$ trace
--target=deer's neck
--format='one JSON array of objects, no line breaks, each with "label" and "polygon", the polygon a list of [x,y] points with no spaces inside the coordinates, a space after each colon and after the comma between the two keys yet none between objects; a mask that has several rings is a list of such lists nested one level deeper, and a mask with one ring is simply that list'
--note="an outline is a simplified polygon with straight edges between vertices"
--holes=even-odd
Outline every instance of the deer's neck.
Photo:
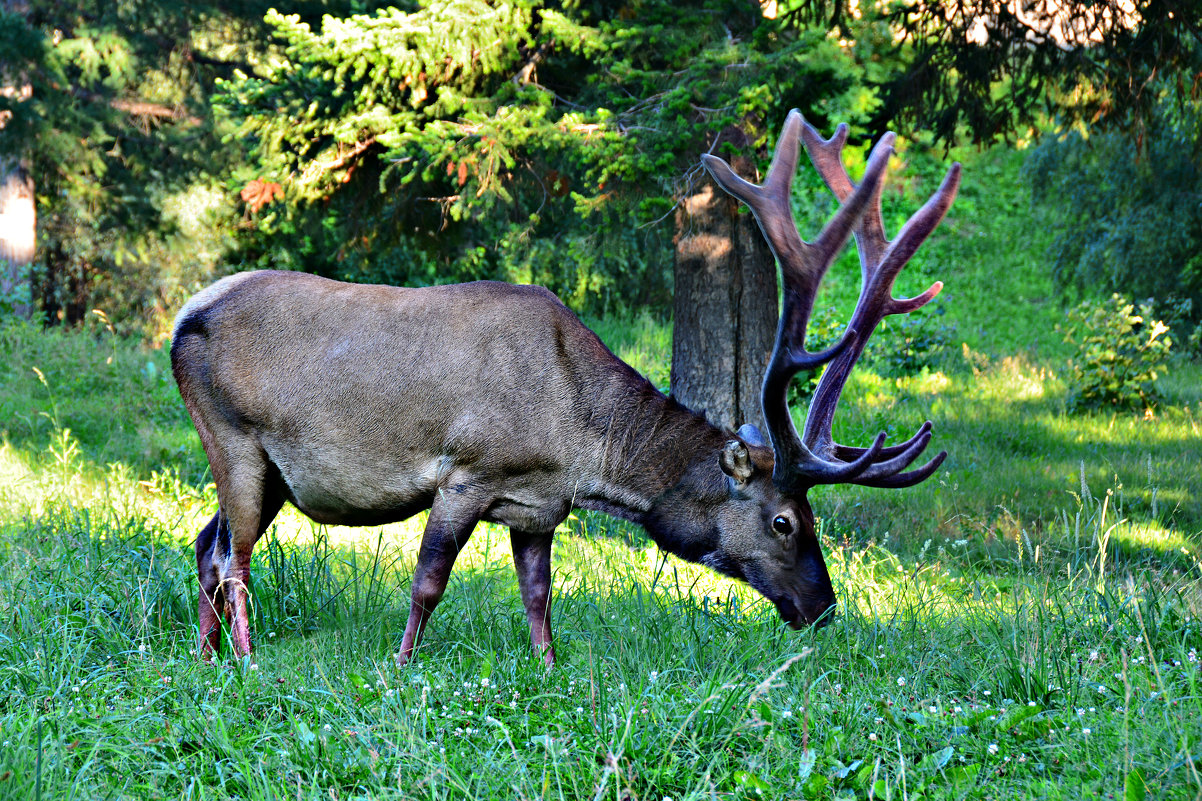
[{"label": "deer's neck", "polygon": [[726,481],[718,462],[721,449],[730,435],[661,393],[644,380],[634,389],[628,383],[617,392],[604,394],[597,400],[591,421],[599,435],[588,472],[593,477],[586,492],[576,499],[576,506],[599,510],[643,525],[661,548],[696,562],[713,548],[713,508],[728,496]]}]

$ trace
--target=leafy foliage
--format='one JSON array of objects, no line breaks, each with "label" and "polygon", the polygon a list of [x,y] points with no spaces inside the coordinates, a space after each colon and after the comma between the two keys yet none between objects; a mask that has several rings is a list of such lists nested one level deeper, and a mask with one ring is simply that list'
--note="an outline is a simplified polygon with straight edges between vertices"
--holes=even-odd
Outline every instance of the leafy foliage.
[{"label": "leafy foliage", "polygon": [[[241,149],[221,141],[225,133],[209,111],[214,79],[269,57],[271,48],[260,44],[267,2],[162,3],[151,0],[53,2],[34,0],[3,5],[0,22],[0,149],[23,165],[34,178],[38,211],[38,239],[34,291],[48,322],[80,323],[92,308],[101,307],[123,332],[160,328],[188,294],[212,278],[225,251],[232,229],[214,225],[214,214],[229,202],[216,187]],[[298,0],[292,6],[311,18],[314,8],[341,11],[339,2]]]},{"label": "leafy foliage", "polygon": [[190,183],[210,149],[196,136],[206,129],[195,110],[204,102],[186,56],[174,46],[188,41],[194,13],[181,6],[128,0],[109,4],[36,2],[8,7],[0,16],[0,59],[26,82],[26,91],[0,97],[0,112],[12,116],[0,130],[0,146],[23,159],[35,181],[38,207],[38,251],[34,284],[43,310],[52,321],[79,322],[93,305],[104,305],[123,326],[144,308],[162,307],[179,276],[177,271],[189,261],[178,249],[178,230],[163,208],[170,196]]},{"label": "leafy foliage", "polygon": [[440,0],[420,3],[414,10],[325,18],[319,30],[294,17],[272,12],[266,17],[286,55],[268,70],[223,84],[222,108],[250,148],[252,163],[234,172],[238,184],[272,180],[285,188],[283,201],[246,213],[239,257],[247,264],[286,266],[349,279],[429,284],[485,277],[545,284],[578,310],[667,305],[670,271],[668,212],[698,153],[712,146],[723,131],[750,132],[752,144],[764,144],[760,121],[796,105],[820,121],[829,115],[863,120],[875,101],[862,87],[860,68],[821,32],[796,32],[762,16],[752,4],[724,0],[624,5],[485,0]]},{"label": "leafy foliage", "polygon": [[1153,399],[1151,385],[1165,370],[1172,343],[1167,325],[1152,318],[1151,302],[1140,303],[1138,315],[1133,302],[1115,293],[1108,301],[1085,301],[1068,312],[1066,325],[1061,328],[1066,340],[1077,348],[1077,354],[1070,362],[1072,377],[1070,405],[1075,407],[1108,406],[1126,408],[1150,405]]},{"label": "leafy foliage", "polygon": [[900,376],[916,375],[939,362],[952,346],[955,336],[955,327],[942,321],[947,309],[941,304],[935,304],[929,310],[925,309],[902,316],[886,318],[866,353],[870,362],[887,375]]},{"label": "leafy foliage", "polygon": [[1056,277],[1062,283],[1087,290],[1190,300],[1192,319],[1202,307],[1202,104],[1193,101],[1180,106],[1173,90],[1165,89],[1154,117],[1150,120],[1141,153],[1139,143],[1119,133],[1098,133],[1088,136],[1075,129],[1045,141],[1033,152],[1027,167],[1040,213],[1055,234],[1050,250]]},{"label": "leafy foliage", "polygon": [[976,143],[1010,137],[1037,123],[1050,111],[1070,122],[1102,121],[1104,125],[1138,131],[1153,116],[1158,99],[1153,87],[1158,76],[1173,75],[1184,95],[1196,93],[1202,73],[1202,6],[1192,0],[1133,0],[1126,2],[1087,0],[901,0],[875,5],[843,0],[787,0],[784,17],[800,24],[824,24],[854,39],[872,31],[886,31],[894,52],[874,78],[883,100],[873,126],[882,128],[892,123],[925,128],[950,145],[966,134]]}]

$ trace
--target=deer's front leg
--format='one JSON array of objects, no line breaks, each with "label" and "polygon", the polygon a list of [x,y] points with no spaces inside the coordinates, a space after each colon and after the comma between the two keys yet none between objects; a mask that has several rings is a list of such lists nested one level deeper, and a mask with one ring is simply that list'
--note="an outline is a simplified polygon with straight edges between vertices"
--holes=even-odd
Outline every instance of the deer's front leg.
[{"label": "deer's front leg", "polygon": [[400,649],[395,658],[398,667],[405,665],[412,657],[419,643],[429,616],[441,599],[457,556],[475,528],[478,518],[474,511],[458,517],[450,507],[452,503],[440,492],[431,508],[423,536],[412,584],[410,613],[404,632]]},{"label": "deer's front leg", "polygon": [[531,633],[531,643],[536,656],[541,656],[547,666],[552,666],[555,659],[550,621],[552,534],[529,534],[511,529],[511,542],[515,567],[518,577],[521,595]]}]

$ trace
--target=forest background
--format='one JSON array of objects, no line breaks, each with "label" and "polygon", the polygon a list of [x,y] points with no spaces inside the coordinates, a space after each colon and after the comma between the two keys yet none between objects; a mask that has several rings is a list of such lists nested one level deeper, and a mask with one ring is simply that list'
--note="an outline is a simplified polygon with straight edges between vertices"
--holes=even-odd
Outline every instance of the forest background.
[{"label": "forest background", "polygon": [[[1202,713],[1199,675],[1202,404],[1202,8],[1186,0],[932,3],[780,2],[485,2],[104,3],[3,1],[0,5],[0,566],[0,675],[10,692],[0,704],[0,797],[272,795],[438,797],[1061,797],[1199,797]],[[891,231],[928,197],[951,159],[965,163],[964,187],[948,219],[901,277],[904,295],[942,279],[948,287],[932,307],[879,330],[835,422],[839,438],[860,443],[932,420],[950,458],[937,478],[905,492],[839,487],[812,492],[843,613],[835,634],[788,635],[746,589],[656,554],[640,531],[597,515],[572,517],[556,540],[557,618],[563,664],[547,676],[529,662],[503,533],[480,532],[432,626],[421,670],[398,676],[385,667],[401,624],[419,521],[366,535],[282,519],[255,563],[258,664],[205,673],[190,655],[196,623],[188,541],[215,503],[204,457],[171,381],[165,350],[172,315],[189,295],[223,274],[250,268],[300,269],[344,280],[419,285],[486,278],[547,285],[660,388],[684,396],[719,361],[758,367],[736,303],[744,286],[777,279],[769,256],[754,241],[719,263],[689,247],[702,233],[747,242],[750,217],[709,189],[698,154],[720,152],[747,175],[762,169],[787,110],[797,107],[825,134],[847,121],[851,173],[885,129],[901,133],[884,206]],[[836,339],[859,290],[853,250],[837,263],[818,304],[811,346]],[[834,203],[803,160],[792,198],[803,237],[817,232]],[[693,404],[734,425],[757,414],[738,373]],[[689,348],[698,330],[731,331],[729,339]],[[814,379],[798,381],[794,410],[803,406]]]}]

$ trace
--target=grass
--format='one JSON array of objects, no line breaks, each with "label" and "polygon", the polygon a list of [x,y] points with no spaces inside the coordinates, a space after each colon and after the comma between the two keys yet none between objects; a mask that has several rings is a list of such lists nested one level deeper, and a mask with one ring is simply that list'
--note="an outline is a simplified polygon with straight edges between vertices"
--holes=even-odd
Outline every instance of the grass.
[{"label": "grass", "polygon": [[[35,520],[10,517],[0,532],[1,672],[7,692],[0,704],[0,797],[201,797],[594,798],[809,797],[945,798],[1079,797],[1140,783],[1152,798],[1188,798],[1198,793],[1200,623],[1196,571],[1131,570],[1111,544],[1110,497],[1085,497],[1058,536],[1081,543],[1063,559],[1015,550],[983,559],[959,542],[929,548],[912,561],[879,546],[848,548],[826,537],[830,566],[844,606],[839,623],[820,632],[790,632],[749,590],[658,553],[631,529],[572,519],[557,539],[554,621],[561,662],[549,672],[531,657],[504,532],[484,525],[465,552],[415,665],[401,672],[391,665],[420,521],[365,532],[317,528],[287,514],[257,553],[254,569],[256,660],[207,666],[196,662],[192,558],[185,534],[200,524],[200,505],[191,495],[165,499],[130,479],[110,478],[107,505],[86,486],[28,475],[46,503]],[[147,495],[145,504],[127,507],[130,495]]]},{"label": "grass", "polygon": [[[822,631],[789,632],[754,591],[660,553],[637,528],[596,514],[573,516],[558,532],[554,557],[557,666],[548,672],[531,656],[505,531],[482,525],[463,554],[414,665],[393,667],[423,517],[373,530],[318,527],[287,509],[256,552],[252,578],[254,659],[205,665],[195,660],[195,566],[189,542],[216,505],[203,456],[170,380],[166,354],[117,339],[99,319],[77,334],[0,328],[0,798],[303,798],[821,799],[1202,798],[1202,630],[1200,370],[1180,363],[1157,385],[1164,401],[1150,414],[1066,414],[1063,347],[1053,333],[1061,302],[1043,281],[1034,238],[1013,246],[1025,230],[1014,155],[986,152],[969,166],[960,210],[916,267],[914,281],[947,280],[946,313],[920,324],[931,347],[915,367],[890,361],[908,330],[892,327],[850,385],[837,421],[839,437],[861,444],[882,428],[902,438],[929,416],[950,456],[938,476],[916,488],[894,492],[840,486],[811,492],[842,613]],[[596,326],[617,352],[665,386],[670,345],[666,327],[647,317]],[[836,307],[854,298],[855,288],[835,282],[828,299]]]}]

